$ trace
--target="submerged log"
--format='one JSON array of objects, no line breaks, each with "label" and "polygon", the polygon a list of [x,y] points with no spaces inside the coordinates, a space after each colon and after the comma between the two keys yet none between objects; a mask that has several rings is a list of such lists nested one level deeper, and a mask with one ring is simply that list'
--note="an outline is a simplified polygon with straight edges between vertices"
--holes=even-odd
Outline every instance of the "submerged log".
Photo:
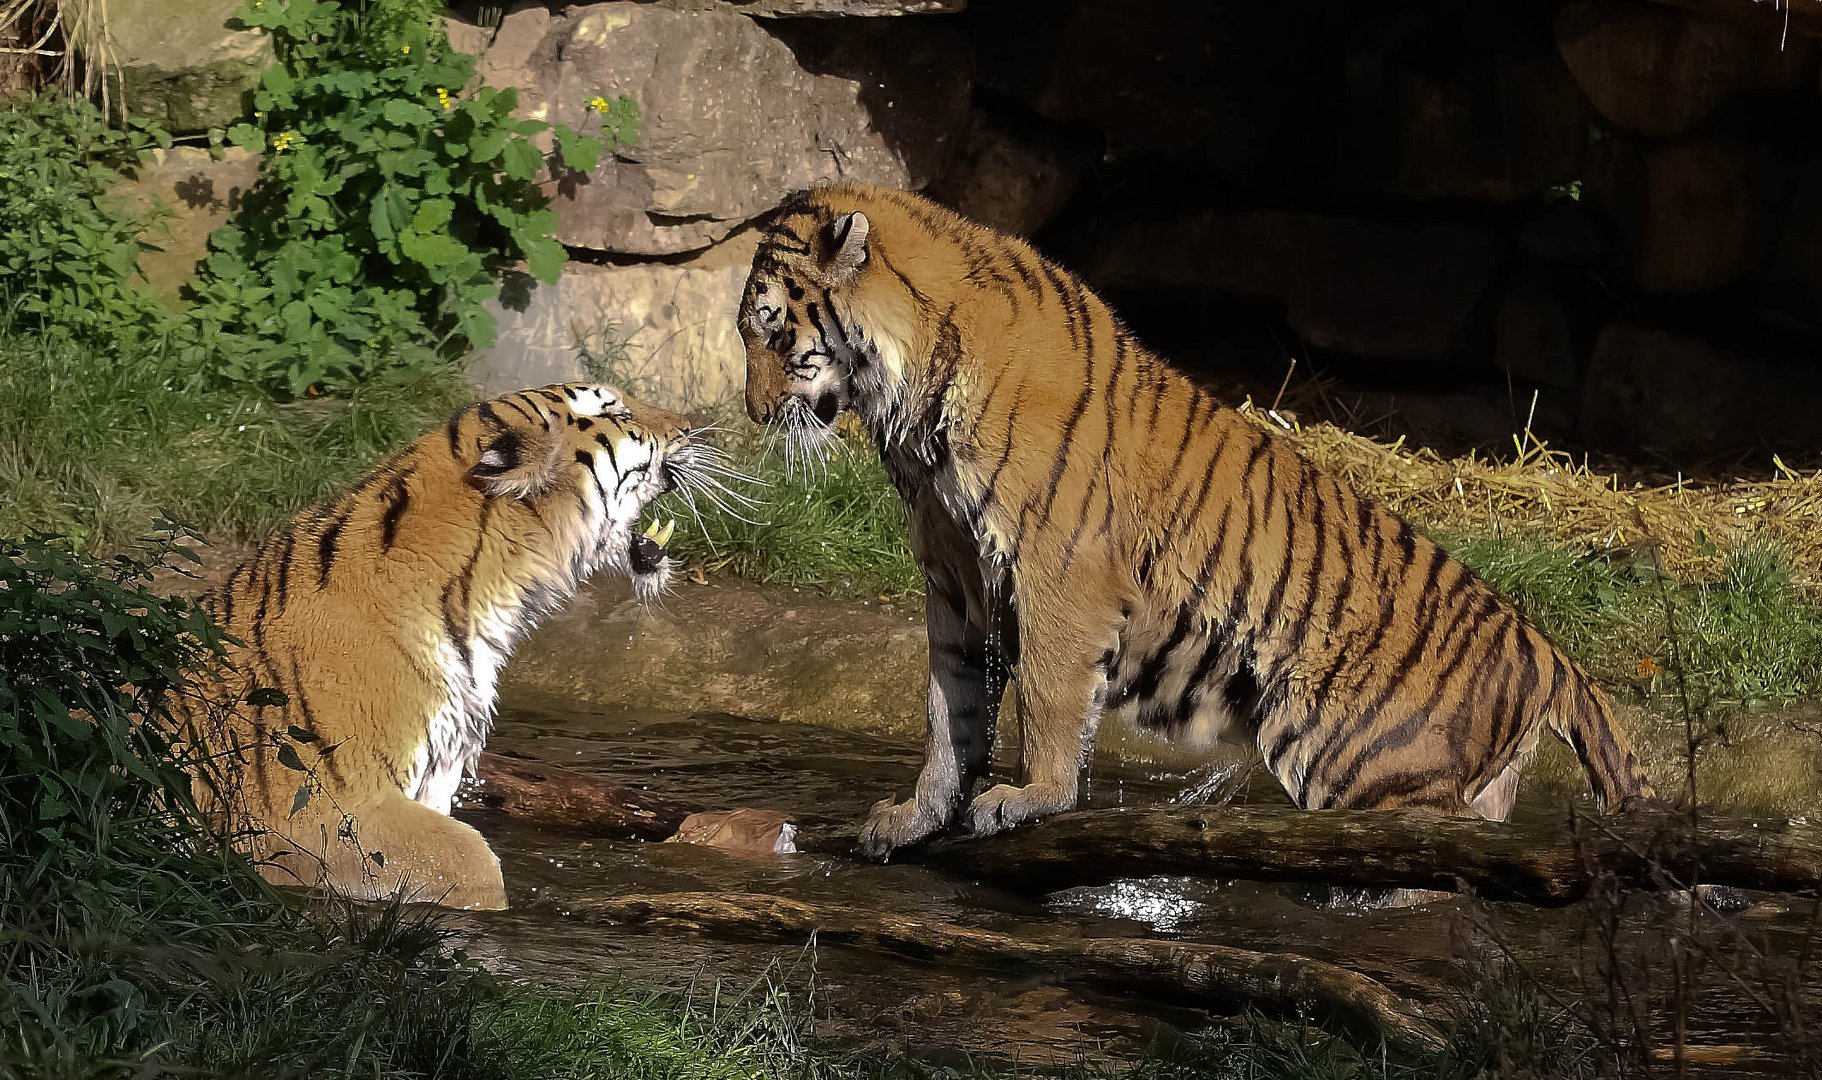
[{"label": "submerged log", "polygon": [[455,803],[458,809],[502,812],[515,818],[593,833],[662,840],[672,835],[698,807],[598,776],[528,759],[486,752],[480,754],[474,784],[464,786]]},{"label": "submerged log", "polygon": [[1652,889],[1687,887],[1693,881],[1753,890],[1800,892],[1822,888],[1822,826],[1704,815],[1692,837],[1688,815],[1655,808],[1605,816],[1578,814],[1569,820],[1496,823],[1413,810],[1331,811],[1173,805],[1071,812],[991,837],[942,840],[908,857],[1021,889],[1040,890],[1140,876],[1178,874],[1254,880],[1451,890],[1467,887],[1488,898],[1556,905],[1575,901],[1603,874],[1624,886]]},{"label": "submerged log", "polygon": [[690,892],[642,895],[565,903],[569,916],[607,924],[689,930],[747,940],[800,943],[814,934],[817,941],[884,952],[926,962],[935,960],[1000,969],[1042,968],[1099,984],[1222,1007],[1257,1008],[1283,1016],[1297,1016],[1313,1006],[1319,1016],[1357,1038],[1417,1049],[1435,1049],[1442,1041],[1422,1006],[1397,995],[1370,977],[1328,963],[1290,954],[1265,953],[1209,944],[1134,938],[1095,938],[1040,941],[930,919],[835,904],[813,904],[777,896],[736,893]]},{"label": "submerged log", "polygon": [[[897,855],[1029,892],[1163,874],[1354,886],[1474,891],[1491,899],[1562,905],[1582,897],[1597,878],[1609,874],[1625,887],[1653,889],[1684,887],[1692,881],[1761,891],[1804,892],[1822,888],[1822,826],[1704,814],[1693,837],[1686,814],[1656,809],[1554,820],[1498,823],[1414,811],[1302,811],[1283,808],[1168,806],[1071,812],[988,838],[950,838]],[[690,814],[708,809],[590,774],[540,762],[484,752],[479,762],[479,784],[458,799],[459,808],[496,811],[531,822],[610,835],[662,840],[674,834]],[[853,835],[799,831],[798,851],[847,856],[855,849]]]}]

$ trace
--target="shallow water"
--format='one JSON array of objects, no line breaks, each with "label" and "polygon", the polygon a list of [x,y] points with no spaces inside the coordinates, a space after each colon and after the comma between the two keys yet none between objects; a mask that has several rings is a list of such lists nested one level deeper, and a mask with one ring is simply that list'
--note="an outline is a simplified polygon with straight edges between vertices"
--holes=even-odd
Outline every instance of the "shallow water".
[{"label": "shallow water", "polygon": [[[1460,900],[1388,909],[1322,888],[1171,878],[1130,880],[1029,898],[916,865],[873,865],[820,855],[744,856],[688,845],[614,841],[472,816],[500,853],[514,910],[458,918],[468,950],[498,969],[547,985],[623,982],[726,997],[770,977],[798,994],[814,989],[807,1007],[841,1038],[913,1051],[935,1059],[988,1053],[1041,1065],[1139,1052],[1211,1021],[1195,1008],[1100,991],[1058,972],[1015,976],[923,964],[851,949],[745,944],[674,932],[646,932],[582,923],[563,914],[567,904],[591,898],[682,890],[746,891],[917,914],[1035,938],[1159,936],[1297,953],[1346,965],[1426,1001],[1463,972],[1490,971],[1502,955],[1512,956],[1566,1005],[1607,995],[1601,967],[1609,953],[1592,906],[1551,909]],[[908,792],[921,757],[918,746],[851,731],[720,715],[506,708],[489,748],[523,753],[713,807],[751,806],[787,811],[807,830],[852,831],[875,800]],[[1775,1024],[1758,1004],[1756,980],[1730,978],[1746,942],[1777,957],[1797,956],[1815,914],[1811,906],[1772,898],[1728,919],[1696,919],[1671,897],[1633,896],[1611,921],[1613,948],[1632,992],[1661,1004],[1672,992],[1668,935],[1694,933],[1718,958],[1692,999],[1691,1042],[1776,1047]],[[1269,776],[1140,743],[1099,755],[1086,788],[1088,805],[1221,800],[1283,803]],[[1551,795],[1527,792],[1519,814],[1551,814]],[[1659,1004],[1656,1038],[1667,1040],[1669,1009]],[[1814,984],[1803,1007],[1813,1019],[1822,1013]]]}]

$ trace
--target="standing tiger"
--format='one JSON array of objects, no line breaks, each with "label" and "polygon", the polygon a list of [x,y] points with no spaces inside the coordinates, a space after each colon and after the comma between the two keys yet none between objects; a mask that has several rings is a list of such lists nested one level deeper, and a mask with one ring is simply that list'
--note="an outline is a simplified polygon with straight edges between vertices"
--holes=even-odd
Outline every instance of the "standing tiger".
[{"label": "standing tiger", "polygon": [[[930,678],[926,757],[910,800],[876,804],[860,835],[863,851],[880,858],[955,822],[981,835],[1072,807],[1098,723],[1109,713],[1172,736],[1250,742],[1299,808],[1423,807],[1502,820],[1510,812],[1519,776],[1545,724],[1576,751],[1602,807],[1616,808],[1651,792],[1600,688],[1481,580],[1400,518],[1318,469],[1144,349],[1091,290],[1019,240],[994,233],[912,194],[842,183],[797,194],[777,209],[755,256],[738,316],[747,354],[747,412],[810,444],[830,438],[836,416],[851,410],[871,435],[907,508],[913,549],[926,577]],[[989,774],[1000,674],[1014,667],[1021,738],[1016,784],[972,790]]]},{"label": "standing tiger", "polygon": [[190,729],[230,765],[217,789],[201,793],[274,882],[317,885],[367,899],[398,895],[468,908],[501,908],[507,903],[498,861],[478,831],[448,816],[459,780],[472,769],[491,727],[497,675],[517,640],[599,568],[625,573],[643,598],[663,591],[673,570],[660,532],[637,533],[635,525],[648,502],[673,486],[702,491],[727,471],[676,415],[629,401],[608,385],[567,384],[522,391],[470,406],[369,473],[352,491],[298,516],[237,567],[206,603],[240,644],[228,654],[233,667],[204,675],[190,701],[237,701],[226,715],[191,704]]}]

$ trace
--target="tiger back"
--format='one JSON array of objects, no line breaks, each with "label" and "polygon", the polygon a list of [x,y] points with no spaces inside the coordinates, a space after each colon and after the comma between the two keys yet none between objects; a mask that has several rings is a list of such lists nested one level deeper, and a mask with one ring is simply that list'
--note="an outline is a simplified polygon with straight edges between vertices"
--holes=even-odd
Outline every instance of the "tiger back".
[{"label": "tiger back", "polygon": [[[867,428],[907,506],[914,550],[926,576],[930,680],[926,761],[910,799],[878,804],[862,831],[863,848],[879,857],[962,819],[974,833],[992,832],[1076,804],[1079,771],[1107,715],[1173,736],[1250,742],[1299,807],[1411,807],[1504,819],[1540,730],[1551,729],[1576,751],[1600,804],[1616,808],[1651,791],[1601,689],[1483,581],[1396,515],[1305,460],[1143,347],[1092,290],[1020,241],[973,224],[917,196],[853,183],[800,192],[777,210],[755,256],[738,318],[747,352],[748,414],[811,444],[831,438],[834,417],[852,411]],[[974,791],[988,775],[1002,679],[1015,670],[1021,742],[1016,782]]]}]

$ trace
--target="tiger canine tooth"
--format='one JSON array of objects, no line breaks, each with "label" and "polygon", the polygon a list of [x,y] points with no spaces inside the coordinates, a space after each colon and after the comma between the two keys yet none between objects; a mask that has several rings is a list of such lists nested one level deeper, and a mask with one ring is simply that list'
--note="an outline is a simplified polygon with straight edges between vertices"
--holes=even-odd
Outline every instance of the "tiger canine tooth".
[{"label": "tiger canine tooth", "polygon": [[668,543],[672,536],[676,525],[674,518],[667,521],[663,527],[654,534],[650,534],[657,544],[662,547]]},{"label": "tiger canine tooth", "polygon": [[[648,538],[656,538],[658,531],[658,523],[654,518],[646,527],[642,532],[642,535]],[[658,541],[661,546],[663,541]]]}]

